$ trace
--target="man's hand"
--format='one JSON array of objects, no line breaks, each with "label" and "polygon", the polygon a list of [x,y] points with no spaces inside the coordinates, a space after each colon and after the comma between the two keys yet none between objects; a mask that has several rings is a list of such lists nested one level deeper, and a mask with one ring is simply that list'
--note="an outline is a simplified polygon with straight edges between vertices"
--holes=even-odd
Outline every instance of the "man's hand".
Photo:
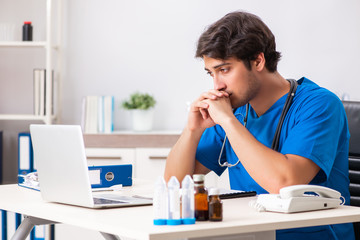
[{"label": "man's hand", "polygon": [[[190,108],[189,116],[188,121],[188,128],[191,130],[199,130],[203,131],[207,128],[214,126],[216,122],[212,119],[211,114],[209,114],[208,108],[209,108],[211,101],[215,101],[219,99],[228,99],[229,95],[227,92],[214,90],[210,90],[210,91],[204,93],[200,95],[200,96],[197,100],[193,102]],[[230,109],[231,111],[231,107],[230,105]]]},{"label": "man's hand", "polygon": [[234,116],[232,109],[231,103],[229,97],[222,96],[224,97],[219,97],[215,99],[204,99],[202,102],[208,105],[207,112],[207,113],[212,121],[216,124],[222,125],[226,120]]}]

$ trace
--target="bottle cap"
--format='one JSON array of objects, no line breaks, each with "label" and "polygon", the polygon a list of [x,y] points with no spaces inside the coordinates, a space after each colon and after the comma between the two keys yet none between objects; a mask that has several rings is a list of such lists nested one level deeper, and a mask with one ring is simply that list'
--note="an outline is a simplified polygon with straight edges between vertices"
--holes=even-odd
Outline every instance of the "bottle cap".
[{"label": "bottle cap", "polygon": [[158,176],[158,177],[155,182],[155,187],[159,187],[159,188],[161,187],[166,188],[166,183],[163,176]]},{"label": "bottle cap", "polygon": [[182,224],[188,225],[191,224],[195,224],[196,219],[194,218],[183,218],[185,219],[180,219],[182,220]]},{"label": "bottle cap", "polygon": [[172,176],[168,182],[168,184],[167,182],[168,187],[178,187],[179,189],[180,185],[180,184],[178,180],[175,176]]},{"label": "bottle cap", "polygon": [[33,22],[29,21],[25,21],[24,24],[31,24]]},{"label": "bottle cap", "polygon": [[203,174],[194,174],[193,177],[194,182],[197,182],[204,181],[205,177],[205,175]]},{"label": "bottle cap", "polygon": [[181,225],[182,222],[181,219],[167,219],[167,225]]},{"label": "bottle cap", "polygon": [[220,194],[220,190],[217,188],[211,188],[209,191],[209,196],[215,195],[219,195]]},{"label": "bottle cap", "polygon": [[167,220],[165,219],[154,219],[153,222],[154,225],[166,225],[167,224]]},{"label": "bottle cap", "polygon": [[185,189],[192,188],[194,187],[194,183],[192,177],[191,179],[190,175],[186,175],[183,180],[181,185],[183,186],[181,187]]}]

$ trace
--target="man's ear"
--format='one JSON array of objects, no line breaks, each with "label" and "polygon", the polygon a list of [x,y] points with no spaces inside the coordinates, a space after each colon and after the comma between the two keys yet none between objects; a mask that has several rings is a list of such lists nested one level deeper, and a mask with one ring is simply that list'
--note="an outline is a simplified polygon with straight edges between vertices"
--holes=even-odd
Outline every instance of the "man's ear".
[{"label": "man's ear", "polygon": [[265,62],[266,62],[265,60],[264,53],[261,52],[261,54],[260,52],[256,58],[253,63],[254,65],[253,67],[256,69],[254,70],[261,71],[265,68]]}]

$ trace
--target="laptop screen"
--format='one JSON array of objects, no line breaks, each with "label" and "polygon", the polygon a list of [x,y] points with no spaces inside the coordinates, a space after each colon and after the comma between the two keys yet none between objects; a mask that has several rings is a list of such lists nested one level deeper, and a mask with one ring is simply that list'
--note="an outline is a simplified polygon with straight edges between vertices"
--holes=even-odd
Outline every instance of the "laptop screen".
[{"label": "laptop screen", "polygon": [[41,125],[31,124],[30,129],[34,152],[34,160],[38,170],[41,193],[44,200],[54,202],[91,207],[93,203],[91,188],[85,151],[81,127],[77,125]]}]

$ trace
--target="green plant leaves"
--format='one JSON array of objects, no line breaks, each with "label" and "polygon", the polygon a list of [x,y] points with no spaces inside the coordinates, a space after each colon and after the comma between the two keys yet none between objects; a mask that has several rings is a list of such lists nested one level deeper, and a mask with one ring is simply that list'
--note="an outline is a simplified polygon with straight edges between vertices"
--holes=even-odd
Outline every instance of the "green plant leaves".
[{"label": "green plant leaves", "polygon": [[122,103],[123,108],[128,109],[141,109],[145,110],[155,106],[156,102],[156,101],[153,96],[150,95],[146,93],[134,92],[136,93],[134,93],[130,95],[130,99],[126,100]]}]

